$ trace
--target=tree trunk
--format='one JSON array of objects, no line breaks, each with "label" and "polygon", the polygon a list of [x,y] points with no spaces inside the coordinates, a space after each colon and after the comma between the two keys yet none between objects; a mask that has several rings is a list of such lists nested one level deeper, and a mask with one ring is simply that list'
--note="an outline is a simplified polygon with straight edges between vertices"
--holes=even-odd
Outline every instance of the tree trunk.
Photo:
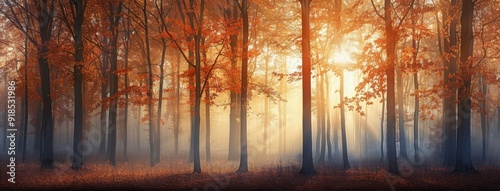
[{"label": "tree trunk", "polygon": [[[129,94],[128,90],[129,86],[129,81],[128,72],[126,72],[124,77],[125,89],[127,90],[125,94],[125,101],[124,122],[124,149],[123,153],[125,161],[128,161],[128,124],[129,102]],[[131,22],[128,18],[124,25],[125,29],[124,44],[124,68],[128,70],[128,65],[130,48],[130,44],[131,26]]]},{"label": "tree trunk", "polygon": [[388,169],[389,172],[395,174],[399,174],[397,163],[396,142],[396,129],[395,96],[395,80],[394,82],[395,58],[396,35],[393,28],[392,19],[392,6],[390,0],[384,0],[385,18],[385,22],[386,44],[386,50],[387,64],[385,69],[386,73],[387,81],[387,119],[387,147]]},{"label": "tree trunk", "polygon": [[41,87],[42,89],[41,94],[43,106],[42,113],[42,121],[41,130],[43,134],[43,144],[41,168],[54,168],[53,153],[53,126],[52,105],[52,101],[50,83],[50,76],[49,61],[46,55],[48,51],[48,44],[51,37],[52,27],[54,8],[54,1],[49,2],[43,2],[37,6],[39,16],[38,14],[39,33],[41,40],[41,46],[38,50],[38,58],[39,70],[41,81]]},{"label": "tree trunk", "polygon": [[319,158],[318,162],[322,164],[323,163],[325,162],[326,150],[326,133],[325,114],[325,109],[324,90],[324,75],[323,75],[321,70],[321,66],[318,66],[320,72],[318,77],[320,80],[320,84],[319,82],[320,87],[319,92],[319,101],[320,105],[317,106],[320,108],[320,113],[318,113],[320,121],[321,135],[321,145]]},{"label": "tree trunk", "polygon": [[[237,118],[240,118],[240,98],[234,89],[230,89],[230,127],[228,160],[233,161],[238,160],[239,156],[240,138],[239,140],[240,132],[240,126],[238,122]],[[237,57],[238,33],[232,33],[230,36],[230,41],[231,55],[234,55],[230,58],[231,64],[231,72],[236,74],[237,68]],[[227,18],[234,22],[231,24],[236,24],[238,17],[239,17],[238,12],[238,0],[233,0],[232,11],[229,7],[226,12],[227,14]],[[231,82],[234,87],[237,82],[232,77]],[[230,4],[230,1],[227,2]]]},{"label": "tree trunk", "polygon": [[406,146],[406,142],[405,123],[404,100],[404,94],[403,85],[402,72],[400,68],[396,68],[397,88],[397,92],[398,118],[399,137],[400,147],[400,157],[407,159],[408,158]]},{"label": "tree trunk", "polygon": [[[419,87],[418,70],[413,73],[413,80],[415,93],[414,110],[414,130],[413,134],[414,144],[414,155],[415,163],[419,163],[420,159],[419,154]],[[417,46],[417,41],[415,38],[416,32],[415,30],[416,18],[412,18],[412,35],[413,33],[412,42],[412,47],[415,52],[414,51],[413,60],[413,64],[417,66],[419,63],[417,59],[419,50],[420,39],[418,39],[418,44]],[[414,9],[414,7],[411,8]]]},{"label": "tree trunk", "polygon": [[301,5],[302,35],[302,83],[303,109],[302,116],[303,114],[302,135],[303,146],[302,157],[302,167],[299,174],[312,175],[316,175],[316,173],[313,162],[312,153],[312,147],[311,116],[311,80],[310,43],[310,6],[311,0],[300,0]]},{"label": "tree trunk", "polygon": [[482,141],[482,162],[484,163],[486,162],[487,154],[488,133],[487,120],[488,105],[487,104],[488,92],[487,90],[488,88],[484,78],[482,75],[479,75],[480,90],[484,99],[480,101],[480,113]]},{"label": "tree trunk", "polygon": [[237,173],[243,173],[248,172],[247,139],[247,109],[248,104],[247,100],[248,82],[248,53],[249,29],[248,6],[248,0],[242,0],[241,7],[241,14],[243,22],[243,36],[242,43],[243,47],[242,54],[242,74],[241,78],[242,82],[241,90],[241,113],[240,115],[241,119],[240,144],[241,148],[240,153],[240,164]]},{"label": "tree trunk", "polygon": [[86,6],[87,1],[76,1],[72,3],[76,11],[76,14],[74,18],[74,34],[75,62],[73,75],[74,79],[74,126],[73,151],[72,164],[71,168],[74,170],[78,170],[82,168],[83,164],[82,145],[83,147],[82,137],[83,139],[83,94],[82,90],[83,84],[83,76],[82,72],[84,57],[84,46],[82,36],[82,28],[84,20],[84,14]]},{"label": "tree trunk", "polygon": [[144,21],[145,39],[146,47],[145,45],[146,51],[146,58],[148,69],[148,89],[147,93],[148,99],[148,110],[149,134],[150,166],[154,167],[156,163],[155,148],[155,138],[156,132],[153,123],[153,105],[154,107],[153,100],[153,76],[151,56],[150,50],[149,31],[148,19],[147,14],[147,0],[144,0],[142,10]]},{"label": "tree trunk", "polygon": [[163,98],[164,75],[164,71],[165,57],[167,46],[165,39],[162,39],[162,51],[161,55],[160,72],[160,79],[158,100],[157,112],[156,127],[155,148],[155,162],[158,163],[160,162],[161,148],[161,125],[162,127],[161,118]]},{"label": "tree trunk", "polygon": [[[456,53],[451,49],[456,48],[457,44],[457,24],[456,19],[452,19],[452,21],[449,26],[449,42],[446,40],[444,40],[444,49],[446,54],[451,54],[449,61],[445,58],[445,67],[449,69],[444,71],[444,77],[445,87],[447,92],[446,95],[452,95],[450,96],[446,96],[443,101],[443,122],[446,138],[444,142],[443,151],[444,165],[450,167],[454,166],[455,162],[454,158],[456,157],[457,141],[457,105],[455,101],[457,95],[456,88],[453,84],[456,81],[454,76],[457,70],[457,64]],[[454,13],[451,9],[443,13],[443,20],[448,19],[448,15],[452,18]],[[452,7],[456,6],[457,2],[456,0],[451,0],[450,6]]]},{"label": "tree trunk", "polygon": [[384,146],[383,148],[384,142],[384,127],[385,105],[385,96],[386,95],[382,94],[382,105],[381,120],[381,124],[380,128],[381,138],[380,146],[381,154],[381,162],[384,162]]},{"label": "tree trunk", "polygon": [[[118,91],[118,75],[114,73],[117,69],[118,46],[117,45],[119,20],[122,7],[122,1],[118,5],[114,5],[114,3],[109,3],[110,19],[111,23],[110,30],[112,34],[110,44],[110,67],[110,94],[111,96],[115,95]],[[115,156],[116,152],[116,136],[117,118],[117,114],[118,108],[117,99],[112,99],[109,112],[108,140],[108,150],[107,148],[108,156],[107,162],[108,161],[110,165],[115,166],[116,164]]]},{"label": "tree trunk", "polygon": [[[107,115],[108,111],[105,105],[101,103],[100,114],[100,121],[101,129],[100,136],[101,134],[100,141],[99,154],[104,155],[106,152],[106,146],[107,138],[106,140],[107,132]],[[109,79],[107,71],[108,69],[109,59],[109,55],[106,51],[105,53],[104,51],[102,60],[101,73],[104,79],[108,80]],[[108,90],[108,84],[111,82],[102,81],[101,84],[101,101],[103,101],[107,98]],[[108,38],[103,37],[104,44],[108,44],[107,39]]]},{"label": "tree trunk", "polygon": [[179,142],[180,122],[180,100],[181,96],[180,85],[180,55],[178,52],[177,57],[177,64],[175,73],[176,79],[175,81],[176,85],[175,92],[176,96],[175,100],[176,102],[175,107],[175,111],[174,113],[175,117],[174,122],[175,120],[174,127],[174,150],[176,155],[178,154]]},{"label": "tree trunk", "polygon": [[460,69],[460,75],[463,80],[463,85],[459,87],[458,119],[457,140],[457,151],[455,167],[455,172],[475,172],[474,168],[472,164],[471,155],[471,73],[472,67],[471,58],[473,55],[473,17],[474,5],[472,0],[462,0],[462,12],[460,20],[461,22]]},{"label": "tree trunk", "polygon": [[26,36],[24,43],[24,88],[23,107],[24,111],[23,114],[24,118],[23,129],[23,134],[22,141],[23,139],[22,150],[22,163],[26,162],[27,139],[28,138],[27,134],[29,121],[29,112],[28,108],[29,104],[28,86],[27,63],[28,65],[28,39]]},{"label": "tree trunk", "polygon": [[[211,141],[210,134],[210,106],[211,102],[210,95],[210,82],[209,77],[210,79],[210,73],[206,73],[205,84],[205,119],[206,131],[205,133],[206,137],[205,141],[206,151],[206,161],[209,162],[211,161],[210,139]],[[205,60],[207,59],[206,52],[206,48],[204,48],[202,52],[203,52],[203,59]],[[205,47],[205,38],[202,38],[202,47]],[[208,67],[207,62],[204,62],[204,67]]]},{"label": "tree trunk", "polygon": [[344,87],[344,71],[342,70],[340,74],[340,112],[341,124],[342,154],[343,166],[343,170],[346,170],[350,168],[350,166],[348,158],[348,153],[346,132],[345,117],[345,112]]},{"label": "tree trunk", "polygon": [[[315,101],[316,107],[316,130],[315,145],[315,149],[314,158],[319,159],[320,155],[321,141],[321,124],[320,113],[321,113],[320,109],[320,105],[321,105],[319,97],[320,97],[320,93],[319,93],[321,88],[320,85],[319,77],[317,77],[315,78],[316,90],[316,103]],[[319,74],[319,70],[317,70],[318,72]]]},{"label": "tree trunk", "polygon": [[[263,148],[263,152],[265,156],[267,153],[268,140],[269,122],[270,122],[269,117],[269,98],[266,94],[264,100],[264,123]],[[268,78],[269,62],[267,57],[266,56],[264,63],[265,61],[265,86],[268,86]]]}]

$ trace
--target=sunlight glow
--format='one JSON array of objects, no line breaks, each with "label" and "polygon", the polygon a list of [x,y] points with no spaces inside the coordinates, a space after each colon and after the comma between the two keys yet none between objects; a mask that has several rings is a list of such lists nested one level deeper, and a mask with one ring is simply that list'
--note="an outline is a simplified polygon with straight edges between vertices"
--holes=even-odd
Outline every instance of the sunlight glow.
[{"label": "sunlight glow", "polygon": [[335,52],[333,58],[334,63],[343,64],[343,65],[348,64],[353,64],[354,62],[348,53],[344,51],[337,51],[339,52]]}]

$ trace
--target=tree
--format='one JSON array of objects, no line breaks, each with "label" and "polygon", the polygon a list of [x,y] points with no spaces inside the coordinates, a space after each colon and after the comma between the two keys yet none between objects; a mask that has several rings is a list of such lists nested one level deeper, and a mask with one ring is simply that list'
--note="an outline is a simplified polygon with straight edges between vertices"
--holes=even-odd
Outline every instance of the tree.
[{"label": "tree", "polygon": [[[73,28],[69,22],[70,22],[64,9],[63,14],[64,20],[73,38],[74,42],[74,51],[75,63],[73,67],[74,89],[74,120],[73,151],[72,164],[71,168],[74,170],[78,170],[82,168],[83,164],[83,159],[82,150],[83,145],[82,141],[83,133],[83,94],[82,90],[83,86],[83,75],[82,73],[84,57],[84,46],[82,34],[82,29],[84,21],[84,16],[87,3],[88,2],[85,0],[80,1],[71,1],[70,7],[72,15],[73,23]],[[66,6],[60,1],[61,8],[62,7]]]},{"label": "tree", "polygon": [[112,97],[110,105],[109,115],[108,138],[107,160],[111,166],[115,166],[116,164],[115,155],[116,157],[116,138],[117,116],[117,108],[118,110],[117,98],[113,98],[113,96],[117,96],[118,90],[118,74],[116,73],[117,69],[118,61],[118,49],[117,44],[119,32],[118,34],[119,23],[121,18],[121,13],[123,5],[122,1],[117,2],[110,2],[106,3],[108,9],[109,29],[111,36],[109,43],[110,63],[110,69],[109,73],[110,79],[110,92],[109,92]]},{"label": "tree", "polygon": [[451,21],[447,27],[449,27],[449,37],[444,39],[450,39],[448,40],[444,40],[443,45],[444,50],[445,60],[444,64],[446,68],[444,71],[444,80],[446,95],[452,95],[450,96],[445,96],[443,100],[443,117],[442,115],[444,129],[446,137],[443,148],[444,164],[447,166],[453,166],[454,162],[453,158],[456,156],[457,132],[457,115],[456,111],[457,105],[455,101],[457,94],[457,89],[453,83],[456,79],[454,77],[457,71],[457,56],[456,51],[453,50],[457,48],[457,24],[456,19],[453,19],[456,11],[457,0],[451,0],[449,10],[443,12],[443,20],[447,20],[450,16]]},{"label": "tree", "polygon": [[238,168],[237,173],[243,173],[248,172],[248,156],[247,151],[248,153],[247,140],[247,112],[248,104],[247,100],[248,82],[248,53],[249,29],[248,6],[248,0],[242,0],[240,5],[242,21],[243,21],[243,35],[242,44],[243,48],[242,55],[241,88],[241,111],[240,118],[241,116],[240,143],[241,148],[240,153],[240,163]]},{"label": "tree", "polygon": [[459,74],[462,80],[463,85],[459,87],[458,117],[457,140],[457,152],[454,172],[475,172],[474,168],[472,164],[471,155],[471,80],[472,76],[471,72],[472,68],[473,44],[473,23],[474,3],[470,0],[462,0],[462,13],[460,19],[461,28],[460,61]]},{"label": "tree", "polygon": [[[341,69],[340,74],[340,87],[339,92],[340,104],[340,122],[341,134],[342,152],[343,170],[346,170],[350,168],[350,166],[348,156],[347,140],[345,118],[345,108],[344,85],[344,71],[345,70]],[[342,3],[340,0],[336,0],[335,3],[335,8],[336,12],[335,16],[337,35],[338,35],[337,44],[337,53],[340,53],[342,50],[341,41],[342,43],[341,25],[342,27],[342,19],[341,15],[342,11]]]},{"label": "tree", "polygon": [[303,111],[302,138],[303,144],[302,163],[302,167],[299,174],[310,175],[316,175],[316,170],[315,172],[312,156],[312,143],[311,120],[311,74],[310,51],[310,25],[309,21],[310,15],[310,6],[311,0],[300,0],[301,7],[302,31],[302,79]]},{"label": "tree", "polygon": [[[43,108],[42,107],[41,130],[43,134],[43,142],[41,160],[41,166],[44,168],[54,168],[53,153],[53,130],[52,101],[50,83],[49,59],[45,56],[49,51],[49,45],[52,35],[55,7],[54,8],[55,0],[47,1],[38,0],[27,6],[23,6],[16,1],[3,0],[3,5],[8,7],[2,7],[0,11],[14,26],[22,32],[37,49],[38,54],[37,54],[41,84],[41,93]],[[20,20],[18,11],[22,11],[33,14],[28,15],[38,22],[36,22],[38,29],[34,30],[24,23],[26,21]],[[29,8],[34,5],[36,13],[34,13]],[[35,35],[32,31],[36,31]],[[39,41],[35,39],[41,39]]]},{"label": "tree", "polygon": [[230,38],[230,44],[229,42],[231,53],[230,61],[231,68],[229,74],[231,75],[230,96],[230,132],[229,143],[228,160],[237,160],[239,156],[239,152],[238,148],[240,145],[239,134],[240,136],[240,125],[238,122],[237,118],[240,118],[240,113],[241,104],[239,100],[241,99],[236,87],[239,82],[236,79],[238,78],[237,73],[237,59],[238,37],[239,28],[234,29],[238,22],[238,16],[239,18],[238,9],[238,0],[226,0],[228,5],[232,5],[225,9],[224,14],[225,18],[227,21],[227,28]]}]

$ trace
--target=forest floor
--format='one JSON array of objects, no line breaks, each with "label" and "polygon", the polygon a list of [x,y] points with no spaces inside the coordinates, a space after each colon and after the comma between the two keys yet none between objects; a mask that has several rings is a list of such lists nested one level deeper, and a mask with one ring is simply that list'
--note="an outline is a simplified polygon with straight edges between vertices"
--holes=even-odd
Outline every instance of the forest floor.
[{"label": "forest floor", "polygon": [[248,173],[240,174],[234,173],[240,163],[223,161],[207,163],[202,161],[202,174],[192,174],[192,164],[179,160],[162,162],[151,168],[146,160],[127,163],[128,162],[118,162],[116,168],[104,163],[90,162],[80,171],[72,171],[67,164],[57,164],[55,169],[41,169],[37,163],[16,164],[16,184],[8,183],[5,172],[1,173],[0,190],[101,190],[105,189],[120,190],[491,190],[500,191],[500,167],[479,167],[476,174],[466,174],[454,173],[445,169],[423,169],[415,168],[401,176],[395,176],[388,173],[382,168],[353,168],[345,171],[324,165],[315,165],[318,175],[313,177],[299,175],[300,166],[298,162],[282,165],[277,162],[260,163],[260,165],[250,164]]}]

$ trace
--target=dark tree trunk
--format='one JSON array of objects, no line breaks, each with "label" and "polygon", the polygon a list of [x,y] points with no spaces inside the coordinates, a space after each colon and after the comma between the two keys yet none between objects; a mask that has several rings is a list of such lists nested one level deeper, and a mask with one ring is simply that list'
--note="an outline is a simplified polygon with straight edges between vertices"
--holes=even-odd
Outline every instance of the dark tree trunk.
[{"label": "dark tree trunk", "polygon": [[[418,71],[413,72],[413,80],[415,93],[414,110],[414,130],[413,134],[414,144],[414,155],[415,163],[419,164],[417,163],[420,161],[419,152],[419,88],[418,75]],[[413,56],[413,63],[414,65],[418,65],[419,63],[417,59],[419,50],[420,39],[418,39],[418,44],[416,39],[415,38],[416,33],[415,29],[416,19],[418,18],[412,18],[412,34],[414,35],[412,38],[412,47],[415,52]],[[414,7],[411,8],[414,10]]]},{"label": "dark tree trunk", "polygon": [[399,137],[400,147],[400,157],[407,159],[408,157],[406,145],[405,121],[404,102],[404,94],[403,85],[402,72],[400,68],[398,68],[397,70],[396,68],[397,88],[397,92],[398,118]]},{"label": "dark tree trunk", "polygon": [[384,127],[385,105],[385,96],[386,95],[382,94],[382,104],[381,121],[380,129],[381,137],[380,147],[381,155],[381,162],[384,162],[384,146],[383,148],[384,142]]},{"label": "dark tree trunk", "polygon": [[[111,67],[109,72],[110,80],[110,95],[113,96],[118,92],[118,75],[114,73],[117,69],[118,46],[117,48],[118,31],[120,16],[121,11],[123,2],[120,2],[117,6],[112,2],[108,4],[110,13],[110,23],[111,21],[110,30],[112,35],[110,43],[110,65]],[[109,113],[108,139],[107,150],[108,156],[107,160],[111,166],[115,166],[116,164],[115,155],[116,157],[116,137],[117,117],[117,113],[118,107],[117,100],[115,97],[111,102]]]},{"label": "dark tree trunk", "polygon": [[[206,161],[209,162],[211,161],[211,157],[210,142],[211,138],[210,137],[210,109],[211,102],[210,95],[210,79],[209,81],[210,75],[210,70],[206,75],[204,85],[203,85],[205,89],[205,119],[206,131],[205,133],[206,137],[205,141],[206,151]],[[207,48],[203,48],[202,55],[203,53],[203,59],[205,60],[207,59],[206,52]],[[202,38],[202,47],[206,47],[205,44],[205,38]],[[207,62],[204,62],[204,67],[208,67]]]},{"label": "dark tree trunk", "polygon": [[[100,141],[99,154],[103,155],[106,153],[107,133],[107,115],[108,111],[105,105],[101,103],[100,114],[100,121],[101,129],[100,136],[101,134]],[[109,80],[108,74],[107,69],[108,71],[109,59],[109,55],[106,51],[105,53],[104,51],[102,60],[101,73],[104,79]],[[101,88],[101,101],[103,101],[107,98],[109,81],[102,81]],[[108,40],[104,36],[103,40],[103,44],[108,44]]]},{"label": "dark tree trunk", "polygon": [[419,152],[419,92],[418,94],[419,87],[418,78],[418,74],[419,73],[415,72],[413,77],[414,81],[414,86],[416,93],[415,97],[414,116],[414,133],[413,131],[414,137],[414,158],[416,163],[418,163],[420,161]]},{"label": "dark tree trunk", "polygon": [[42,151],[43,143],[41,126],[42,122],[42,118],[43,106],[41,102],[38,102],[37,105],[36,121],[36,125],[35,140],[33,143],[35,153],[38,153],[39,155],[39,160],[41,163],[42,155]]},{"label": "dark tree trunk", "polygon": [[344,71],[341,71],[340,76],[340,111],[341,127],[341,131],[342,151],[343,170],[346,170],[350,168],[350,166],[348,156],[347,140],[346,133],[345,116],[345,112],[344,87]]},{"label": "dark tree trunk", "polygon": [[211,129],[210,124],[210,93],[209,82],[207,82],[206,90],[206,94],[205,96],[207,101],[205,105],[205,112],[206,136],[206,161],[209,162],[211,161],[210,138],[210,133]]},{"label": "dark tree trunk", "polygon": [[386,49],[387,64],[385,69],[386,73],[387,81],[387,104],[387,146],[388,172],[395,174],[399,174],[397,163],[396,142],[396,121],[395,102],[396,104],[395,95],[395,82],[394,78],[395,68],[395,59],[396,33],[393,28],[392,11],[392,6],[390,0],[384,0],[385,17]]},{"label": "dark tree trunk", "polygon": [[242,54],[242,67],[241,78],[242,82],[241,87],[241,107],[240,112],[241,110],[240,118],[241,116],[240,147],[241,145],[240,154],[240,163],[238,168],[237,173],[243,173],[248,172],[247,137],[247,108],[248,104],[247,100],[248,82],[248,52],[249,30],[248,5],[248,0],[242,0],[241,7],[241,14],[243,22],[243,36],[242,43],[243,47]]},{"label": "dark tree trunk", "polygon": [[311,116],[311,80],[310,43],[310,6],[311,0],[300,0],[301,5],[302,35],[302,77],[303,111],[302,138],[303,142],[302,161],[302,167],[299,174],[312,175],[316,175],[316,173],[313,162],[312,153],[312,147]]},{"label": "dark tree trunk", "polygon": [[74,18],[74,35],[75,61],[74,70],[73,74],[74,80],[74,122],[74,129],[72,166],[70,167],[74,170],[78,170],[82,168],[83,164],[83,159],[82,150],[83,144],[82,140],[83,136],[83,94],[82,90],[83,84],[83,76],[82,72],[84,57],[84,48],[82,36],[82,28],[84,20],[84,14],[86,6],[87,1],[76,1],[72,2],[76,14]]},{"label": "dark tree trunk", "polygon": [[480,114],[482,141],[482,162],[484,163],[486,162],[487,154],[487,147],[489,134],[488,131],[487,120],[488,120],[487,116],[486,116],[489,109],[488,108],[487,102],[488,94],[488,86],[485,81],[484,77],[481,75],[479,75],[480,90],[484,98],[485,99],[480,101]]},{"label": "dark tree trunk", "polygon": [[28,138],[27,134],[29,121],[29,112],[28,108],[29,104],[28,89],[28,77],[27,73],[28,55],[28,38],[25,38],[24,45],[24,87],[23,108],[24,110],[23,115],[24,119],[23,126],[23,134],[22,138],[23,142],[22,147],[22,163],[26,162],[27,139]]},{"label": "dark tree trunk", "polygon": [[460,75],[463,80],[463,85],[459,87],[458,119],[457,140],[457,151],[455,167],[454,171],[459,172],[475,172],[474,168],[472,164],[471,155],[471,74],[472,64],[470,59],[473,55],[473,17],[474,5],[472,0],[463,0],[462,3],[461,25],[460,66]]},{"label": "dark tree trunk", "polygon": [[145,39],[146,57],[149,77],[148,75],[148,89],[147,93],[148,99],[148,119],[149,133],[150,167],[154,167],[156,163],[155,148],[156,134],[153,122],[153,105],[154,107],[153,100],[153,74],[151,56],[150,49],[149,30],[147,10],[147,0],[144,0],[142,10],[144,22]]},{"label": "dark tree trunk", "polygon": [[48,2],[39,2],[37,3],[39,31],[41,40],[41,46],[38,50],[38,57],[39,71],[41,80],[42,96],[41,94],[43,104],[41,132],[43,133],[43,144],[42,157],[41,168],[54,168],[53,153],[53,127],[52,104],[51,92],[50,83],[50,76],[49,63],[48,59],[46,55],[48,51],[48,44],[51,37],[53,17],[54,17],[54,1]]},{"label": "dark tree trunk", "polygon": [[[457,70],[457,64],[456,53],[451,49],[456,48],[457,44],[457,24],[456,19],[452,19],[452,21],[449,26],[449,41],[445,40],[443,44],[445,53],[453,55],[448,59],[450,60],[445,59],[445,67],[449,69],[444,70],[444,78],[446,95],[452,95],[450,96],[446,96],[443,101],[443,122],[446,138],[443,146],[444,150],[443,151],[444,165],[450,167],[454,166],[455,162],[457,143],[457,115],[456,108],[457,110],[457,105],[455,101],[457,95],[456,90],[456,86],[452,84],[456,81],[454,76]],[[443,20],[448,19],[448,17],[453,17],[454,11],[450,9],[446,12],[443,13]],[[456,6],[457,2],[456,0],[451,0],[450,6],[452,7]]]},{"label": "dark tree trunk", "polygon": [[[129,103],[129,94],[128,90],[129,86],[129,79],[128,72],[126,72],[124,78],[124,83],[126,91],[125,96],[124,127],[124,147],[123,156],[125,161],[128,161],[128,125]],[[124,22],[125,33],[123,38],[124,42],[124,68],[128,70],[128,66],[130,47],[130,36],[132,32],[131,25],[131,21],[132,20],[128,19],[122,22]]]},{"label": "dark tree trunk", "polygon": [[[238,160],[239,156],[240,138],[239,140],[240,134],[240,125],[238,122],[237,118],[240,118],[240,97],[233,88],[230,92],[230,129],[229,145],[228,160],[233,161]],[[230,58],[231,64],[231,73],[236,72],[237,70],[237,51],[238,37],[238,33],[232,33],[230,36],[230,40],[231,54],[234,55]],[[238,17],[239,17],[238,12],[238,0],[233,0],[233,4],[232,9],[227,8],[226,13],[226,17],[232,21],[232,24],[236,24]],[[237,80],[233,78],[231,80],[232,85],[235,85]],[[230,4],[230,0],[228,0],[227,3]]]},{"label": "dark tree trunk", "polygon": [[157,128],[155,140],[155,162],[158,163],[160,162],[161,146],[161,125],[161,118],[163,98],[164,75],[164,71],[165,57],[167,46],[165,39],[162,39],[162,51],[161,55],[160,72],[159,92],[158,99],[157,113],[156,128]]}]

